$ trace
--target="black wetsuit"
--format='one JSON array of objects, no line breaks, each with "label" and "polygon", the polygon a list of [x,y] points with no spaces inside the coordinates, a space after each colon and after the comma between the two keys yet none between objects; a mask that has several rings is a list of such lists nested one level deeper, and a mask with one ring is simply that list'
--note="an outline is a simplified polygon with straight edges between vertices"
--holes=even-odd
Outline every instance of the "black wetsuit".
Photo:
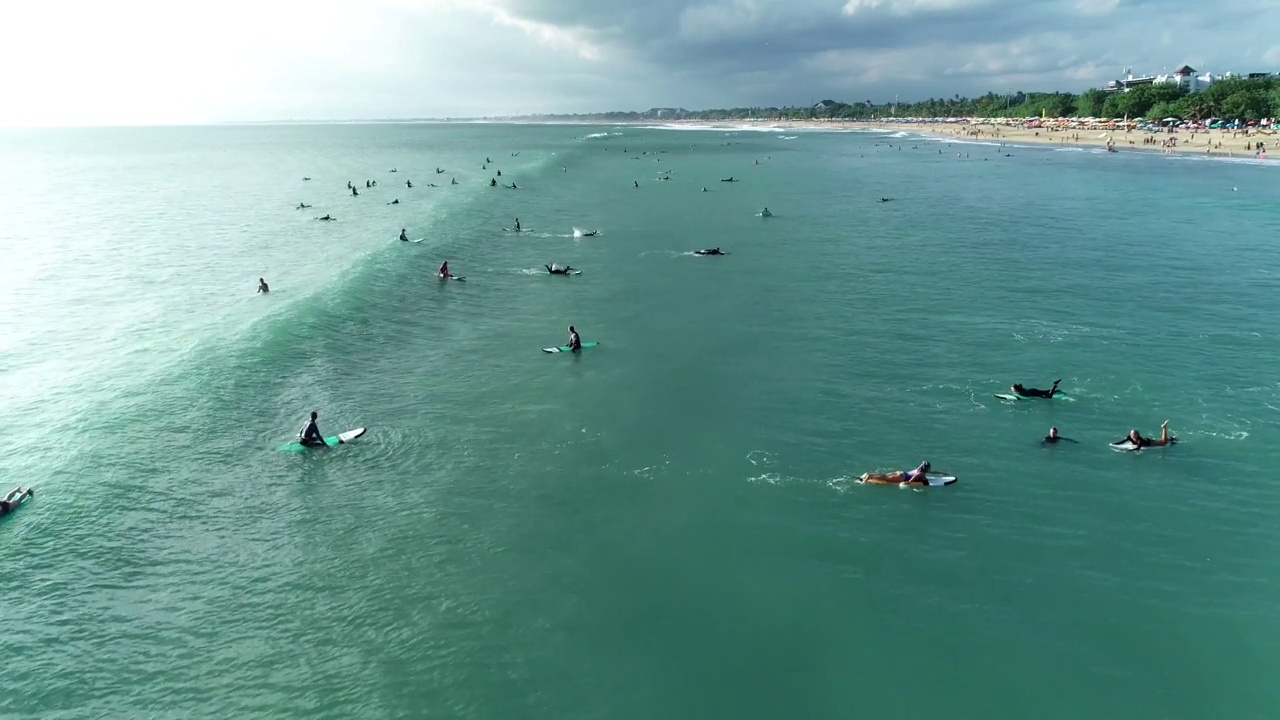
[{"label": "black wetsuit", "polygon": [[299,433],[298,442],[305,446],[321,446],[326,445],[325,441],[318,428],[315,420],[309,420],[302,430]]},{"label": "black wetsuit", "polygon": [[1056,394],[1062,394],[1058,387],[1060,380],[1056,380],[1048,391],[1035,388],[1025,388],[1018,384],[1013,387],[1014,391],[1020,396],[1025,397],[1051,398]]}]

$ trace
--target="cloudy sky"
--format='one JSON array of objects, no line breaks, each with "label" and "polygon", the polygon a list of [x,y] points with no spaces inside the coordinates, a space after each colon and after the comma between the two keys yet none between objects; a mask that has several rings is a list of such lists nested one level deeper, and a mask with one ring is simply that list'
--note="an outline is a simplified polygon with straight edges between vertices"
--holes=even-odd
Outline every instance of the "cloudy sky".
[{"label": "cloudy sky", "polygon": [[1271,0],[649,0],[44,0],[6,3],[0,24],[0,125],[135,124],[252,120],[435,117],[646,109],[653,106],[712,107],[803,104],[822,99],[883,101],[1018,90],[1080,90],[1117,77],[1125,66],[1156,73],[1186,63],[1201,71],[1280,71],[1280,2]]}]

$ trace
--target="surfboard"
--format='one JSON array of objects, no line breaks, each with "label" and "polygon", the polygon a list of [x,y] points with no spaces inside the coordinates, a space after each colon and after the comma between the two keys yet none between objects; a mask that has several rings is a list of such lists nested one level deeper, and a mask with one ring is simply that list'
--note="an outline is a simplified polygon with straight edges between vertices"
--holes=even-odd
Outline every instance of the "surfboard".
[{"label": "surfboard", "polygon": [[947,474],[935,473],[926,473],[926,479],[930,487],[939,486],[944,486],[953,484],[958,481],[955,476]]},{"label": "surfboard", "polygon": [[1130,440],[1126,439],[1121,441],[1110,443],[1110,447],[1114,450],[1122,452],[1129,452],[1138,451],[1146,449],[1161,449],[1177,443],[1178,439],[1171,436],[1170,441],[1167,445],[1147,446],[1140,447],[1133,444]]},{"label": "surfboard", "polygon": [[[566,353],[571,352],[570,348],[566,345],[566,346],[543,348],[543,352],[550,353]],[[580,343],[583,349],[592,348],[598,346],[600,342],[594,341]]]},{"label": "surfboard", "polygon": [[438,278],[442,280],[448,279],[449,280],[462,281],[466,281],[466,276],[457,276],[451,275],[446,278],[441,276],[437,275]]},{"label": "surfboard", "polygon": [[550,275],[579,275],[583,272],[579,270],[571,270],[564,273],[547,273]]},{"label": "surfboard", "polygon": [[[362,427],[346,431],[333,436],[326,436],[324,439],[326,445],[331,447],[347,443],[365,434],[367,429]],[[303,445],[295,440],[284,444],[276,448],[280,451],[289,452],[301,452],[311,448]]]},{"label": "surfboard", "polygon": [[996,393],[992,395],[999,399],[1006,401],[1017,401],[1021,400],[1021,397],[1016,395],[1010,394],[1006,394]]}]

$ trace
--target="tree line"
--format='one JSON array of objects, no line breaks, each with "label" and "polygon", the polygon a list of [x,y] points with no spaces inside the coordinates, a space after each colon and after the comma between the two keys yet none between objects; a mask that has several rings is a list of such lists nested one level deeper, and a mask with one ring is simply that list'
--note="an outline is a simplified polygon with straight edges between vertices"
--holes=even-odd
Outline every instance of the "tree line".
[{"label": "tree line", "polygon": [[[678,116],[682,119],[716,121],[756,119],[787,120],[849,119],[866,120],[900,117],[1007,117],[1011,118],[1064,117],[1131,118],[1201,120],[1216,118],[1231,120],[1256,120],[1280,117],[1280,76],[1218,79],[1206,89],[1191,93],[1174,84],[1142,84],[1126,92],[1109,92],[1099,89],[1090,89],[1078,94],[1062,92],[1020,92],[1004,95],[993,93],[974,98],[933,98],[917,102],[876,104],[871,101],[848,103],[825,100],[810,107],[750,107],[687,111]],[[536,118],[551,120],[586,120],[612,122],[640,122],[671,117],[639,112],[611,112],[586,115],[543,115]]]}]

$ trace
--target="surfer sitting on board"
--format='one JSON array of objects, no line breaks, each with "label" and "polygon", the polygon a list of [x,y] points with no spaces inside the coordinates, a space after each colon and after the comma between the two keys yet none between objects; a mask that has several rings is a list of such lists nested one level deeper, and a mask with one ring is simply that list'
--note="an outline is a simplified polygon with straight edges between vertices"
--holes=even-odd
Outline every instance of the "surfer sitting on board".
[{"label": "surfer sitting on board", "polygon": [[552,264],[550,265],[544,265],[550,274],[561,274],[566,275],[574,269],[567,265],[562,267],[557,264]]},{"label": "surfer sitting on board", "polygon": [[449,270],[447,261],[444,261],[440,267],[437,272],[437,276],[442,279],[447,279],[452,277],[452,276]]},{"label": "surfer sitting on board", "polygon": [[2,499],[0,499],[0,516],[7,514],[15,510],[28,497],[32,496],[35,492],[30,488],[23,488],[19,486],[11,491]]},{"label": "surfer sitting on board", "polygon": [[402,230],[399,236],[400,241],[408,242],[410,240],[407,236],[406,229],[402,228]]},{"label": "surfer sitting on board", "polygon": [[264,278],[259,277],[259,284],[257,293],[264,294],[269,293],[269,287]]},{"label": "surfer sitting on board", "polygon": [[582,347],[582,343],[579,335],[572,324],[569,328],[569,339],[567,345],[571,352],[576,352],[580,351]]},{"label": "surfer sitting on board", "polygon": [[1042,443],[1045,444],[1054,444],[1060,442],[1065,442],[1076,443],[1077,441],[1068,438],[1062,437],[1056,427],[1051,427],[1047,436],[1043,438]]},{"label": "surfer sitting on board", "polygon": [[1128,441],[1138,448],[1147,447],[1158,447],[1172,444],[1177,439],[1170,437],[1167,426],[1169,421],[1167,420],[1161,424],[1161,437],[1158,439],[1146,438],[1142,436],[1137,429],[1131,429],[1126,437],[1112,444],[1122,443]]},{"label": "surfer sitting on board", "polygon": [[1051,389],[1047,390],[1043,390],[1035,388],[1025,388],[1021,383],[1016,383],[1011,386],[1011,390],[1014,394],[1025,397],[1051,398],[1056,394],[1063,394],[1057,387],[1062,380],[1058,379],[1053,382]]},{"label": "surfer sitting on board", "polygon": [[298,437],[299,444],[309,447],[316,446],[326,446],[325,441],[317,426],[318,413],[314,410],[310,415],[310,419],[299,432]]},{"label": "surfer sitting on board", "polygon": [[875,484],[908,484],[927,485],[926,473],[931,469],[931,465],[928,461],[924,461],[916,468],[909,471],[897,471],[886,473],[865,473],[858,478],[862,483]]}]

